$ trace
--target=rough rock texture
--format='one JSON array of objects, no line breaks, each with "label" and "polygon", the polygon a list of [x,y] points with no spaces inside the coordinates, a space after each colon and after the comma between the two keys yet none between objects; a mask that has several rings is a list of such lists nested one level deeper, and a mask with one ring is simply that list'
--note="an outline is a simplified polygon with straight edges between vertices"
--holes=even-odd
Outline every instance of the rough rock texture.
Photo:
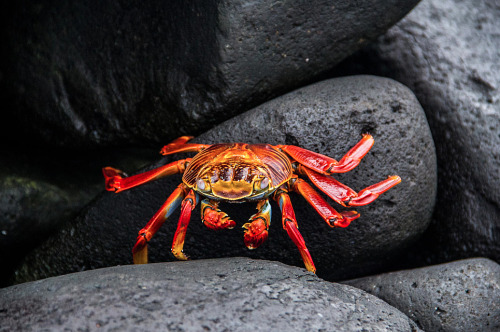
[{"label": "rough rock texture", "polygon": [[472,1],[433,0],[423,2],[403,20],[389,31],[374,45],[343,65],[345,73],[373,73],[394,78],[412,89],[425,110],[436,143],[439,182],[435,216],[422,244],[415,252],[425,264],[441,262],[470,257],[488,257],[500,262],[500,137],[500,27],[500,5],[498,1]]},{"label": "rough rock texture", "polygon": [[1,9],[3,59],[0,69],[0,100],[4,110],[0,130],[2,137],[17,140],[31,139],[31,143],[73,146],[167,141],[182,133],[197,134],[234,115],[312,80],[380,34],[405,15],[419,1],[415,0],[367,1],[316,1],[313,5],[303,1],[228,1],[224,0],[167,2],[161,1],[110,1],[72,2],[54,0],[6,2]]},{"label": "rough rock texture", "polygon": [[427,331],[500,331],[500,265],[488,259],[477,258],[417,269],[389,273],[345,282],[350,285],[360,288],[384,300],[404,312],[423,329]]},{"label": "rough rock texture", "polygon": [[[301,197],[292,193],[292,199],[301,232],[315,261],[320,276],[331,280],[364,275],[379,271],[426,229],[433,211],[436,186],[436,170],[434,146],[423,111],[411,91],[393,80],[369,76],[359,76],[329,80],[300,89],[264,104],[242,115],[225,122],[196,139],[207,143],[236,141],[295,144],[339,159],[368,131],[375,137],[375,145],[355,170],[335,177],[358,191],[393,174],[401,175],[402,182],[368,206],[357,208],[362,216],[345,229],[331,229]],[[77,219],[28,257],[21,269],[17,271],[17,282],[77,271],[131,262],[131,250],[138,233],[180,181],[180,176],[173,176],[117,194],[107,192],[97,197]],[[268,241],[258,249],[250,251],[243,244],[241,225],[255,212],[255,204],[224,204],[220,206],[237,222],[236,229],[218,232],[209,231],[200,221],[199,208],[194,209],[184,248],[193,259],[235,256],[246,256],[277,260],[293,265],[303,266],[298,250],[282,229],[280,213],[277,205],[273,203],[273,217]],[[149,243],[149,253],[151,262],[171,260],[169,254],[178,216],[176,212]],[[186,157],[184,153],[150,166],[159,166],[169,161]]]},{"label": "rough rock texture", "polygon": [[0,289],[0,331],[81,330],[93,330],[97,329],[127,331],[147,330],[192,331],[261,331],[265,330],[282,331],[330,330],[345,331],[419,331],[415,324],[399,311],[377,298],[350,286],[325,282],[310,273],[278,263],[236,258],[226,259],[115,267],[72,274]]}]

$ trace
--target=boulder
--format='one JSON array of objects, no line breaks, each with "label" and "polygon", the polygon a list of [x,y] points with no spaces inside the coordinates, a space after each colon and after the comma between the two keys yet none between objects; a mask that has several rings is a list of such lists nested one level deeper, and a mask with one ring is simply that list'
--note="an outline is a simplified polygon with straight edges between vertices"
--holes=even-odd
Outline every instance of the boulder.
[{"label": "boulder", "polygon": [[103,163],[114,162],[128,164],[132,169],[144,166],[154,160],[154,151],[143,149],[139,150],[129,148],[87,152],[83,151],[39,150],[35,149],[29,151],[19,150],[15,151],[11,150],[3,151],[0,160],[0,256],[2,260],[2,268],[0,274],[0,286],[5,285],[9,275],[25,254],[41,243],[49,236],[54,234],[59,227],[66,222],[75,218],[80,210],[102,191],[103,180],[100,168]]},{"label": "boulder", "polygon": [[167,141],[183,134],[199,134],[224,120],[313,80],[398,21],[416,4],[419,0],[363,1],[319,1],[312,5],[308,2],[238,1],[212,1],[199,2],[129,1],[122,3],[112,1],[74,2],[48,1],[4,3],[1,9],[3,55],[0,70],[0,98],[4,110],[0,128],[0,135],[12,141],[30,140],[30,144],[76,147],[105,145],[157,143]]},{"label": "boulder", "polygon": [[421,3],[404,19],[390,30],[373,45],[340,66],[341,74],[368,73],[391,77],[405,84],[414,92],[426,113],[436,145],[439,181],[435,216],[422,242],[414,251],[411,260],[425,264],[445,262],[468,257],[488,257],[500,263],[500,189],[500,66],[500,9],[498,2],[485,0],[475,1],[429,0]]},{"label": "boulder", "polygon": [[382,299],[405,313],[425,331],[486,331],[500,331],[500,305],[498,299],[500,299],[500,265],[488,259],[476,258],[432,266],[383,274],[364,278],[347,281],[344,283],[364,290]]},{"label": "boulder", "polygon": [[[0,277],[4,276],[6,271],[11,271],[14,266],[24,254],[41,242],[42,239],[53,232],[57,225],[68,219],[76,217],[75,205],[78,199],[72,201],[65,191],[49,183],[32,178],[25,178],[12,175],[10,176],[0,177],[0,213],[2,217],[0,221],[0,257],[2,257],[2,273]],[[81,203],[82,206],[89,201]]]},{"label": "boulder", "polygon": [[98,329],[126,331],[147,330],[193,331],[262,331],[267,330],[284,331],[328,330],[343,331],[366,330],[420,331],[412,321],[398,310],[372,295],[350,286],[326,282],[312,274],[280,263],[239,258],[233,258],[117,267],[81,272],[0,289],[0,318],[3,330],[37,331],[44,330],[94,330]]},{"label": "boulder", "polygon": [[[411,91],[393,80],[370,76],[359,76],[328,80],[300,89],[264,104],[224,123],[198,137],[195,141],[208,143],[244,141],[251,143],[294,144],[338,159],[360,140],[362,133],[369,132],[375,137],[375,144],[355,170],[335,177],[357,191],[385,179],[388,175],[399,174],[403,182],[385,193],[370,205],[356,209],[362,216],[346,228],[331,229],[299,195],[291,194],[292,200],[301,232],[316,263],[318,275],[329,280],[344,279],[380,271],[424,232],[432,216],[436,186],[436,168],[434,146],[423,111]],[[88,269],[131,263],[131,249],[136,241],[137,233],[147,222],[181,180],[181,176],[172,176],[119,193],[103,192],[71,223],[28,256],[22,266],[16,273],[16,282],[30,280]],[[200,221],[199,207],[194,210],[187,234],[184,250],[192,259],[241,256],[281,261],[291,265],[303,266],[298,250],[282,228],[279,207],[272,201],[273,217],[268,241],[258,249],[250,251],[244,246],[242,226],[255,211],[255,204],[222,204],[221,208],[237,222],[235,229],[216,232],[208,230]],[[179,214],[174,214],[149,243],[150,262],[173,260],[169,253]],[[185,158],[188,154],[178,154],[146,167],[153,168],[174,160]]]}]

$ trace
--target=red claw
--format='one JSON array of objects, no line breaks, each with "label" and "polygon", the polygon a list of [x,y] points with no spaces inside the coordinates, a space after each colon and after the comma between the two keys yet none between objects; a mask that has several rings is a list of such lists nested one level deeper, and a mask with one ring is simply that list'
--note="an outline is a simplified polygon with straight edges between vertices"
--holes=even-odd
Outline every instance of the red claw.
[{"label": "red claw", "polygon": [[227,214],[217,208],[217,204],[204,199],[201,204],[202,216],[202,220],[205,226],[213,230],[231,229],[235,227],[236,223],[235,221],[231,220]]},{"label": "red claw", "polygon": [[244,242],[248,249],[255,249],[261,245],[267,240],[268,236],[268,231],[271,219],[271,207],[267,199],[258,202],[257,207],[258,211],[256,214],[252,215],[248,223],[246,223],[242,226],[245,230],[244,235]]},{"label": "red claw", "polygon": [[242,227],[245,229],[244,236],[244,242],[248,249],[256,249],[266,241],[268,237],[268,233],[267,226],[264,220],[260,218],[249,223],[245,223]]}]

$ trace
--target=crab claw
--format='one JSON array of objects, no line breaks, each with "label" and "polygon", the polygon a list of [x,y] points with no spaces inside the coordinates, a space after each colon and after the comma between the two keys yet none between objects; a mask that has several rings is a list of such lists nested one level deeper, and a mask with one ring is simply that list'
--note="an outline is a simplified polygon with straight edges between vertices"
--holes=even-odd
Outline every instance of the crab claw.
[{"label": "crab claw", "polygon": [[204,225],[213,230],[230,229],[235,228],[236,222],[230,219],[228,215],[217,207],[217,202],[212,202],[208,200],[201,201],[202,221]]},{"label": "crab claw", "polygon": [[252,215],[248,223],[246,223],[242,226],[245,230],[244,235],[244,242],[248,249],[255,249],[261,245],[267,240],[268,236],[268,231],[271,219],[271,207],[268,200],[261,200],[257,205],[258,212],[256,214]]},{"label": "crab claw", "polygon": [[248,249],[256,249],[266,241],[268,237],[268,232],[266,224],[263,219],[259,218],[260,219],[253,220],[252,222],[246,223],[241,227],[245,229],[244,236],[244,242]]},{"label": "crab claw", "polygon": [[102,170],[105,180],[105,189],[108,191],[118,191],[121,187],[121,181],[126,174],[122,171],[121,170],[110,167],[106,167],[102,169]]}]

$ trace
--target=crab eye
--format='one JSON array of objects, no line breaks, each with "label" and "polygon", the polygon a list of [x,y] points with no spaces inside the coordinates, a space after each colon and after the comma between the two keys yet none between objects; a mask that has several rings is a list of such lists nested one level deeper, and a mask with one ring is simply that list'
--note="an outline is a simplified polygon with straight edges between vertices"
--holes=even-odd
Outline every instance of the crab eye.
[{"label": "crab eye", "polygon": [[201,190],[204,190],[206,186],[205,183],[206,182],[202,179],[198,179],[196,183],[197,184],[197,188]]},{"label": "crab eye", "polygon": [[269,183],[269,178],[265,177],[266,178],[263,178],[260,184],[260,189],[264,189],[268,187]]},{"label": "crab eye", "polygon": [[267,177],[261,177],[256,179],[253,186],[254,190],[263,190],[269,187],[269,178]]}]

